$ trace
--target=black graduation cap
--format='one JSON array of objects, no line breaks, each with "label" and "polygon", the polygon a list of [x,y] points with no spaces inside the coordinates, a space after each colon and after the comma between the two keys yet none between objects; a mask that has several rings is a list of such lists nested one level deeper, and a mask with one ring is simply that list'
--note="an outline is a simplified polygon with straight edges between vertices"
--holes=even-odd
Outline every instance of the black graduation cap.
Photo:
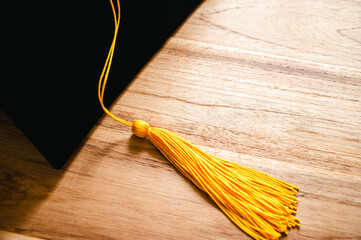
[{"label": "black graduation cap", "polygon": [[[11,70],[7,80],[2,80],[3,89],[0,95],[1,107],[32,142],[54,168],[61,168],[103,113],[97,98],[98,79],[106,58],[112,39],[114,31],[113,16],[109,1],[105,0],[95,0],[77,1],[70,0],[66,1],[29,1],[22,5],[18,2],[13,10],[17,13],[12,19],[12,26],[15,30],[12,36],[13,41],[9,50],[16,60],[10,59]],[[117,43],[104,105],[109,106],[156,51],[201,1],[197,0],[123,0],[121,4],[121,20]]]}]

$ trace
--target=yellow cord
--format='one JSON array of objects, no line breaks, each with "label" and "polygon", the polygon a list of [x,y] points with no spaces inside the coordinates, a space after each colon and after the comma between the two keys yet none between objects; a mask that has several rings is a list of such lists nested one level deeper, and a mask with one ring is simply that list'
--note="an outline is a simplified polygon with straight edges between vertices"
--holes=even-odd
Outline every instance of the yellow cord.
[{"label": "yellow cord", "polygon": [[119,0],[117,0],[117,14],[112,0],[110,0],[111,5],[114,17],[115,28],[114,33],[113,39],[107,58],[100,77],[98,87],[98,98],[102,108],[103,108],[104,112],[112,118],[117,121],[128,126],[132,126],[132,123],[128,121],[119,118],[112,114],[104,105],[103,101],[105,89],[109,73],[110,70],[115,48],[116,40],[119,28],[121,12],[120,14],[120,5]]},{"label": "yellow cord", "polygon": [[199,188],[208,194],[225,214],[241,229],[250,236],[256,239],[277,239],[281,237],[282,233],[286,235],[288,233],[287,229],[300,226],[299,219],[295,217],[298,199],[296,197],[299,188],[290,184],[255,170],[218,158],[201,150],[191,143],[171,132],[160,128],[151,127],[145,122],[141,120],[136,120],[132,123],[114,116],[104,105],[103,101],[105,89],[113,57],[120,20],[120,5],[119,0],[117,0],[117,13],[112,0],[110,1],[114,17],[115,26],[114,37],[103,69],[99,80],[98,91],[98,95],[99,101],[105,113],[115,120],[121,123],[131,127],[132,132],[137,136],[143,138],[147,137],[180,172],[194,183]]}]

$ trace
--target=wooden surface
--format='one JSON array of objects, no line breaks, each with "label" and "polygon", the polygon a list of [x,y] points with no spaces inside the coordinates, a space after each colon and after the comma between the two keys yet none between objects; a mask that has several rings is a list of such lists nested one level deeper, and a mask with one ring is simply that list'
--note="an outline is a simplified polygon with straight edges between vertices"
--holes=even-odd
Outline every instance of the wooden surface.
[{"label": "wooden surface", "polygon": [[[114,114],[128,120],[143,119],[152,125],[169,129],[211,153],[228,160],[263,171],[300,187],[298,216],[301,220],[301,228],[291,230],[287,239],[361,239],[361,8],[361,3],[356,1],[250,1],[212,0],[202,4],[133,81],[111,108]],[[0,112],[0,229],[2,238],[18,238],[27,236],[50,239],[249,239],[212,203],[211,199],[195,187],[170,165],[164,157],[148,142],[131,135],[130,129],[118,124],[108,117],[101,119],[63,170],[54,170],[6,116]]]}]

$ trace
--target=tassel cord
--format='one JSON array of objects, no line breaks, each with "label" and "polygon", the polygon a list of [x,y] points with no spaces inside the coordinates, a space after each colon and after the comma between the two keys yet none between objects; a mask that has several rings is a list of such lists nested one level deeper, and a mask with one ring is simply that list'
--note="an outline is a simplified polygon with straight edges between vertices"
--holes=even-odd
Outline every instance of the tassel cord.
[{"label": "tassel cord", "polygon": [[117,14],[112,0],[110,0],[110,3],[112,8],[114,19],[115,28],[112,42],[106,61],[104,67],[100,76],[98,87],[98,98],[102,108],[106,114],[115,120],[123,124],[128,126],[132,126],[132,123],[128,121],[121,119],[117,117],[113,114],[105,107],[103,102],[105,89],[109,73],[110,70],[113,57],[115,48],[116,40],[119,28],[121,12],[120,14],[120,4],[119,0],[117,0]]}]

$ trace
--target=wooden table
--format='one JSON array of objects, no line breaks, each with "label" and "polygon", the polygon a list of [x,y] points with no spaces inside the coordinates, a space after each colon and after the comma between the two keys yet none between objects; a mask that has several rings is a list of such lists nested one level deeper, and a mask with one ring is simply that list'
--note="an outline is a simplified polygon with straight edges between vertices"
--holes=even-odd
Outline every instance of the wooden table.
[{"label": "wooden table", "polygon": [[[361,3],[354,1],[249,1],[213,0],[204,2],[154,57],[111,107],[113,113],[127,120],[144,119],[152,125],[168,129],[189,140],[203,149],[222,158],[263,171],[300,187],[298,216],[301,220],[301,228],[291,230],[287,239],[361,239],[361,18]],[[54,170],[7,117],[0,113],[0,238],[27,239],[31,237],[51,239],[249,239],[213,203],[209,197],[195,187],[170,165],[166,159],[148,142],[132,135],[129,128],[118,124],[106,116],[94,127],[67,165],[60,170]]]}]

